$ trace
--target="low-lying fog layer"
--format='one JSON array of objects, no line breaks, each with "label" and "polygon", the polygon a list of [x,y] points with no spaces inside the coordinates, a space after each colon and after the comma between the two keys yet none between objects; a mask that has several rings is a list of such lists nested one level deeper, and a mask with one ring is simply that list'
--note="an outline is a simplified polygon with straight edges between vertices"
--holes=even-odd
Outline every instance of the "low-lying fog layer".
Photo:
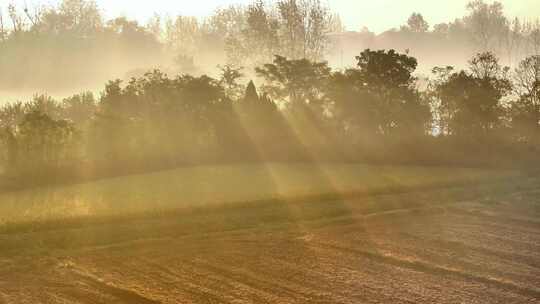
[{"label": "low-lying fog layer", "polygon": [[256,2],[217,9],[212,15],[202,18],[183,16],[156,16],[144,24],[122,17],[106,20],[102,9],[91,1],[64,0],[57,6],[44,5],[27,8],[19,4],[0,8],[3,13],[0,28],[0,103],[28,98],[37,93],[63,97],[84,91],[99,92],[107,81],[118,78],[126,80],[157,68],[170,74],[185,73],[196,75],[206,74],[215,75],[219,72],[218,65],[242,66],[247,77],[254,77],[254,67],[271,62],[276,53],[292,59],[307,58],[314,61],[327,60],[332,68],[352,67],[356,64],[355,57],[364,49],[395,49],[401,52],[407,52],[419,60],[418,75],[428,76],[434,66],[464,66],[476,52],[488,50],[495,52],[504,64],[515,65],[521,59],[540,50],[540,37],[538,23],[522,21],[505,16],[504,8],[499,3],[489,4],[479,1],[469,4],[467,15],[450,23],[428,24],[429,17],[414,13],[401,28],[375,34],[366,29],[358,32],[346,30],[337,14],[316,1],[271,2],[267,4]]}]

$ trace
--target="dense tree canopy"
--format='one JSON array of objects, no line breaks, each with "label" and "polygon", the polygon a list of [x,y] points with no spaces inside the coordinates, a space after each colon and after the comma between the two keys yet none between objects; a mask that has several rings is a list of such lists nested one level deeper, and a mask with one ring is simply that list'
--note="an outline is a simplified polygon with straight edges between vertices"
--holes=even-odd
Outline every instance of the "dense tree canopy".
[{"label": "dense tree canopy", "polygon": [[[220,79],[184,74],[171,78],[158,69],[125,82],[118,80],[108,82],[98,100],[92,93],[78,94],[58,102],[48,96],[38,95],[29,103],[10,103],[0,110],[0,148],[4,166],[13,174],[20,175],[35,170],[45,174],[84,164],[98,170],[121,172],[128,170],[149,170],[186,164],[222,161],[254,161],[310,159],[360,159],[425,161],[434,157],[425,154],[440,148],[430,140],[448,138],[453,142],[445,153],[475,143],[503,142],[525,148],[539,145],[538,57],[529,57],[513,72],[502,66],[492,53],[480,53],[473,57],[467,70],[456,70],[452,67],[434,68],[435,76],[426,89],[420,89],[420,80],[413,76],[418,63],[414,57],[391,50],[365,50],[357,58],[357,67],[335,72],[324,62],[275,56],[274,61],[256,68],[261,84],[258,89],[252,80],[244,86],[240,81],[245,77],[239,68],[224,65]],[[437,160],[443,162],[466,160],[454,157]],[[404,147],[415,152],[400,153]]]},{"label": "dense tree canopy", "polygon": [[458,134],[462,136],[475,136],[488,134],[502,126],[503,99],[510,94],[511,84],[507,76],[507,69],[500,66],[497,58],[492,53],[480,53],[471,60],[469,70],[439,75],[446,78],[437,84],[436,89],[441,102],[441,130],[451,134]]}]

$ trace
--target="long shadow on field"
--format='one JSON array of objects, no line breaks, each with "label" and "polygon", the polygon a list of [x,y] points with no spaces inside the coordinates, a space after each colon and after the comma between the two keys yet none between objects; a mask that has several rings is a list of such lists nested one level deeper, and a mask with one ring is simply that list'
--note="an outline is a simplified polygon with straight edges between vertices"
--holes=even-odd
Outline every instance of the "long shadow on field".
[{"label": "long shadow on field", "polygon": [[[74,267],[65,271],[88,273],[87,285],[119,298],[155,301],[166,299],[170,292],[179,292],[179,296],[199,302],[226,302],[227,298],[249,299],[255,302],[269,302],[260,294],[268,294],[304,302],[314,301],[313,295],[320,291],[319,302],[332,302],[334,296],[342,296],[340,288],[346,284],[339,276],[350,269],[362,271],[353,264],[367,258],[370,262],[393,265],[418,271],[453,276],[529,295],[534,291],[516,288],[510,284],[502,284],[474,275],[455,271],[451,272],[432,265],[406,261],[380,254],[378,245],[382,231],[369,231],[363,223],[366,217],[394,211],[424,212],[425,207],[434,207],[430,212],[443,212],[446,205],[462,200],[472,199],[485,194],[496,195],[494,188],[502,194],[516,186],[506,181],[498,185],[436,189],[396,194],[383,194],[357,197],[336,195],[292,200],[277,199],[189,209],[145,215],[58,222],[47,227],[37,227],[33,230],[17,230],[0,232],[0,257],[50,257],[56,261],[74,260]],[[400,217],[384,216],[381,225],[389,224],[388,233],[398,233],[413,217]],[[169,282],[171,289],[163,291],[165,298],[154,297],[151,286],[156,282]],[[312,172],[322,182],[326,176],[324,167],[319,167]],[[328,265],[328,253],[332,257],[349,257],[346,262],[335,261]],[[436,233],[441,227],[429,227]],[[392,224],[394,220],[401,221],[398,225]]]}]

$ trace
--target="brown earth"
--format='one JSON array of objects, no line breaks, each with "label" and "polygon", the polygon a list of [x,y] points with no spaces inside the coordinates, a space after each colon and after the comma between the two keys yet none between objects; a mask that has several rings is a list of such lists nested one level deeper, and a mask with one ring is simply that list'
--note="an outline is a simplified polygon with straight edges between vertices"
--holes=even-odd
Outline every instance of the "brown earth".
[{"label": "brown earth", "polygon": [[266,202],[212,208],[130,219],[60,223],[56,227],[40,226],[34,229],[6,230],[0,234],[0,303],[540,303],[540,180],[528,179],[482,185],[315,202]]}]

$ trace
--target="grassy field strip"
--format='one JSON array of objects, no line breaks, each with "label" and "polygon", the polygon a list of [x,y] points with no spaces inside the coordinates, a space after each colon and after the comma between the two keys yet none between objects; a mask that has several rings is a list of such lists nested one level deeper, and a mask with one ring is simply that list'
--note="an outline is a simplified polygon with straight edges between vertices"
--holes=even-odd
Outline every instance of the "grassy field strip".
[{"label": "grassy field strip", "polygon": [[[221,205],[184,210],[172,210],[168,212],[133,215],[77,218],[28,223],[26,222],[14,223],[0,227],[1,254],[10,255],[23,250],[29,252],[47,252],[55,248],[66,249],[82,248],[88,249],[122,245],[141,240],[158,240],[183,237],[214,236],[222,234],[263,231],[277,231],[298,226],[313,228],[336,225],[347,225],[354,222],[384,217],[420,214],[442,214],[455,209],[453,205],[457,202],[476,200],[481,197],[489,196],[505,197],[516,191],[516,184],[523,190],[534,187],[539,183],[537,179],[521,179],[510,182],[504,181],[465,186],[458,186],[406,192],[365,196],[358,199],[334,200],[312,200],[294,203],[279,201],[263,201]],[[36,237],[41,241],[35,242]]]},{"label": "grassy field strip", "polygon": [[319,195],[371,193],[390,193],[406,189],[427,188],[444,185],[472,183],[514,176],[517,172],[470,169],[455,169],[436,167],[373,166],[354,164],[300,164],[234,165],[193,167],[155,173],[114,178],[81,184],[51,187],[0,194],[0,222],[15,223],[19,221],[35,221],[86,216],[102,216],[121,215],[127,212],[135,213],[204,206],[229,202],[243,202],[290,198],[315,197]]}]

